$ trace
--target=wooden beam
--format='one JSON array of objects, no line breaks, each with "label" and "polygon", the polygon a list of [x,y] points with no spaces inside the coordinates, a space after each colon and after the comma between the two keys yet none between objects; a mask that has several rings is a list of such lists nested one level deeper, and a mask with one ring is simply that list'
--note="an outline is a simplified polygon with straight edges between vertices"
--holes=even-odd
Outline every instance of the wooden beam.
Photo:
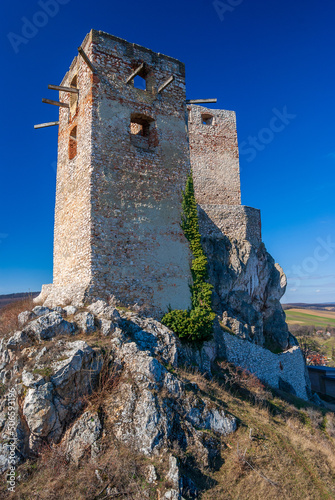
[{"label": "wooden beam", "polygon": [[97,71],[95,67],[90,60],[81,46],[79,47],[78,48],[78,52],[81,56],[87,65],[91,70],[94,73],[98,72]]},{"label": "wooden beam", "polygon": [[144,63],[142,63],[126,80],[126,84],[128,84],[131,80],[132,82],[133,78],[139,74],[144,67]]},{"label": "wooden beam", "polygon": [[48,127],[52,126],[59,125],[59,121],[54,121],[56,122],[50,122],[34,125],[34,129],[36,129]]},{"label": "wooden beam", "polygon": [[61,91],[73,93],[79,93],[79,89],[72,87],[66,87],[54,85],[48,85],[48,89]]},{"label": "wooden beam", "polygon": [[70,107],[69,104],[61,102],[51,100],[43,98],[42,97],[42,102],[54,105],[61,107],[68,108]]},{"label": "wooden beam", "polygon": [[174,81],[174,75],[171,75],[166,82],[161,85],[158,89],[158,93],[162,92],[168,85]]},{"label": "wooden beam", "polygon": [[210,103],[216,103],[217,101],[217,99],[215,98],[213,99],[202,99],[186,100],[186,104],[193,104]]}]

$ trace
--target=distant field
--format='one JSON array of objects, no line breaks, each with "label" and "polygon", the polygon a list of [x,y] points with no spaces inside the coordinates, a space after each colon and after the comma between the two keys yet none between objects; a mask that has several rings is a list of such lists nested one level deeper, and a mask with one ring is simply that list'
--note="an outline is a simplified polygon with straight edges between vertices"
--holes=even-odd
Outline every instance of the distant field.
[{"label": "distant field", "polygon": [[16,293],[4,295],[0,295],[0,309],[13,302],[21,300],[26,298],[29,297],[35,298],[40,292],[25,292],[23,293]]},{"label": "distant field", "polygon": [[288,324],[313,325],[316,327],[324,328],[328,326],[335,327],[335,312],[325,310],[325,311],[309,309],[289,309],[285,311],[286,316],[286,320]]}]

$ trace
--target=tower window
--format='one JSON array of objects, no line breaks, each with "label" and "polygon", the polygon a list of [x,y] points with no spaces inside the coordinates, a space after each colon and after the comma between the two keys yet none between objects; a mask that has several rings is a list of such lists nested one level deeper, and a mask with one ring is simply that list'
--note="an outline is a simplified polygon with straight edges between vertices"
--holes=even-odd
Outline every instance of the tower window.
[{"label": "tower window", "polygon": [[[77,108],[78,98],[78,94],[76,93],[70,93],[70,109],[71,115],[75,114]],[[72,78],[71,82],[70,87],[74,88],[78,88],[77,85],[77,75],[76,75]]]},{"label": "tower window", "polygon": [[74,127],[73,127],[70,133],[69,142],[69,158],[70,160],[74,158],[77,154],[77,126],[76,126]]},{"label": "tower window", "polygon": [[207,125],[213,125],[214,121],[214,117],[211,115],[207,113],[201,115],[202,124]]},{"label": "tower window", "polygon": [[141,114],[137,114],[135,113],[131,115],[130,134],[145,137],[149,137],[150,135],[150,131],[151,125],[154,120],[151,118],[147,116]]},{"label": "tower window", "polygon": [[136,88],[142,90],[146,90],[146,80],[144,76],[137,75],[133,80],[134,86]]},{"label": "tower window", "polygon": [[152,149],[158,145],[158,136],[156,128],[154,119],[149,116],[142,114],[138,113],[134,113],[131,115],[130,130],[130,135],[131,143],[136,147],[144,149]]}]

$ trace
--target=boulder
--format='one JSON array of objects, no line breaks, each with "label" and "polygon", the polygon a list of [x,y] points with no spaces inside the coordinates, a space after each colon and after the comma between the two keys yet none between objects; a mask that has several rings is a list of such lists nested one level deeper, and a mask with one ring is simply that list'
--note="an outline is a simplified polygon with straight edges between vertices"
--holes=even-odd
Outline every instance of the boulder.
[{"label": "boulder", "polygon": [[99,321],[101,333],[105,336],[111,335],[115,330],[116,329],[116,325],[113,321],[105,319],[104,319],[99,320]]},{"label": "boulder", "polygon": [[92,313],[86,312],[79,312],[81,313],[77,313],[74,317],[74,320],[78,327],[82,332],[86,334],[93,333],[96,329],[94,321],[94,316]]},{"label": "boulder", "polygon": [[[83,407],[83,397],[94,390],[102,365],[102,357],[83,341],[65,342],[60,345],[59,360],[55,359],[50,366],[50,359],[47,365],[40,364],[36,374],[24,370],[22,374],[22,382],[28,389],[23,405],[23,413],[28,427],[29,443],[30,450],[37,451],[43,439],[49,442],[59,442],[66,425]],[[42,375],[46,367],[49,368],[47,377]]]},{"label": "boulder", "polygon": [[97,455],[99,448],[97,442],[101,434],[102,426],[98,414],[92,411],[86,411],[74,424],[66,433],[62,441],[65,445],[65,450],[68,458],[77,464],[84,455],[88,454],[93,458]]},{"label": "boulder", "polygon": [[107,320],[111,320],[116,321],[120,320],[120,315],[118,311],[115,307],[108,305],[105,301],[101,300],[98,301],[90,305],[89,304],[88,309],[91,313],[100,318],[103,318]]},{"label": "boulder", "polygon": [[46,438],[52,433],[58,437],[60,436],[61,430],[58,414],[55,408],[53,400],[54,394],[53,395],[54,388],[52,383],[46,383],[37,387],[29,389],[25,398],[23,408],[23,413],[30,431],[33,437]]},{"label": "boulder", "polygon": [[35,306],[33,310],[31,311],[36,315],[34,316],[39,316],[39,317],[47,314],[53,311],[53,310],[47,307],[42,306],[38,305],[40,306]]},{"label": "boulder", "polygon": [[10,350],[15,350],[31,346],[33,343],[35,339],[33,334],[28,330],[28,331],[22,330],[24,331],[21,331],[15,332],[13,336],[9,338],[8,342],[7,343],[7,349]]},{"label": "boulder", "polygon": [[[24,328],[23,333],[30,337],[34,337],[39,340],[48,340],[58,335],[68,335],[74,333],[75,329],[75,325],[65,320],[60,313],[55,311],[56,312],[49,312],[32,321]],[[36,309],[42,306],[38,306],[34,309]]]},{"label": "boulder", "polygon": [[70,316],[75,315],[78,309],[75,306],[71,305],[67,305],[69,306],[65,306],[63,309],[65,312],[66,316]]},{"label": "boulder", "polygon": [[19,326],[23,326],[29,321],[35,318],[36,318],[37,315],[32,311],[22,311],[18,316],[18,320]]}]

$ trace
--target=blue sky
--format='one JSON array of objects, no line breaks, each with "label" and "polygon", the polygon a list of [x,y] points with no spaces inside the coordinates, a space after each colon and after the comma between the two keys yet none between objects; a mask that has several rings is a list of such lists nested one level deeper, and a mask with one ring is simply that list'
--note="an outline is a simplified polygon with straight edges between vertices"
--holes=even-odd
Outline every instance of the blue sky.
[{"label": "blue sky", "polygon": [[335,33],[334,29],[335,7],[333,0],[229,0],[215,1],[203,0],[158,2],[153,0],[124,2],[73,0],[18,1],[1,3],[2,90],[0,212],[0,294],[40,289],[41,284],[52,282],[52,249],[57,147],[57,128],[33,130],[34,124],[58,119],[58,109],[41,103],[42,96],[57,100],[57,93],[46,88],[49,83],[59,84],[86,34],[91,28],[100,29],[179,59],[186,63],[187,98],[218,97],[217,108],[236,110],[241,164],[242,203],[262,209],[263,240],[268,250],[283,267],[290,280],[284,302],[335,301],[335,215],[334,211],[335,117]]}]

